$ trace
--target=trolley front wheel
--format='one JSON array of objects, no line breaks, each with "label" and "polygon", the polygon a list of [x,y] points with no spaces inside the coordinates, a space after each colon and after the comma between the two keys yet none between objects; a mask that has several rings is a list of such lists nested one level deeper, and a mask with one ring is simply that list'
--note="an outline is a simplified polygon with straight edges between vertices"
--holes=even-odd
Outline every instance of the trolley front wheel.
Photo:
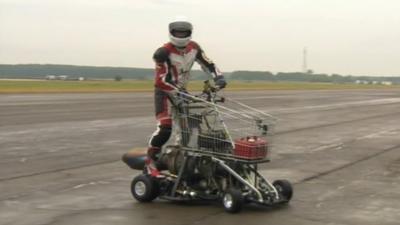
[{"label": "trolley front wheel", "polygon": [[273,185],[277,190],[280,196],[283,197],[286,202],[289,202],[291,199],[293,195],[293,190],[292,186],[290,182],[286,180],[277,180],[273,182]]}]

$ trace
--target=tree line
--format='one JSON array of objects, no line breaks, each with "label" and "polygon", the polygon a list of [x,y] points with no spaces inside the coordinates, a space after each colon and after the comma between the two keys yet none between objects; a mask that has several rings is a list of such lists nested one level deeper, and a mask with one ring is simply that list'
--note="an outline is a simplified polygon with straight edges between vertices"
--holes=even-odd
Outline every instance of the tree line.
[{"label": "tree line", "polygon": [[[137,79],[139,80],[154,79],[154,69],[144,68],[118,67],[90,66],[63,65],[51,64],[0,64],[0,78],[31,79],[42,79],[49,75],[60,76],[68,76],[69,79],[77,79],[80,77],[84,77],[88,79],[114,79],[119,76],[123,79]],[[196,79],[207,79],[207,75],[200,71],[193,71],[192,76]]]},{"label": "tree line", "polygon": [[235,71],[230,74],[230,80],[255,81],[272,81],[270,82],[279,81],[306,82],[318,82],[341,83],[353,83],[357,81],[357,80],[362,81],[371,82],[371,83],[375,81],[379,82],[388,81],[395,83],[400,83],[400,77],[362,76],[355,76],[347,75],[345,76],[337,74],[330,74],[332,75],[324,74],[315,74],[311,72],[307,73],[295,72],[279,72],[275,74],[268,71]]},{"label": "tree line", "polygon": [[[40,64],[0,64],[0,78],[38,79],[42,79],[49,75],[62,76],[68,76],[69,79],[76,79],[80,77],[84,77],[87,79],[113,79],[116,77],[123,79],[138,79],[142,80],[149,79],[154,79],[154,69],[142,68],[120,67],[77,66],[73,65]],[[315,74],[310,71],[309,73],[293,72],[279,72],[275,74],[267,71],[241,71],[236,71],[229,73],[224,73],[228,80],[255,81],[282,81],[305,82],[321,82],[344,83],[353,83],[358,80],[370,82],[376,81],[380,82],[385,81],[389,81],[395,83],[400,84],[400,77],[386,77],[356,76],[333,74]],[[192,79],[199,80],[204,80],[210,78],[204,72],[196,70],[192,72]]]}]

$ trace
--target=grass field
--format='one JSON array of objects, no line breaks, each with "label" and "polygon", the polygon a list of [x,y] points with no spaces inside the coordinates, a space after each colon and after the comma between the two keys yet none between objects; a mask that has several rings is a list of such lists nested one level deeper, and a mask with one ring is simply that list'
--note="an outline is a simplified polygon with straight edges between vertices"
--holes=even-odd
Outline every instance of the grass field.
[{"label": "grass field", "polygon": [[[118,82],[114,81],[66,81],[26,80],[0,80],[0,93],[6,94],[7,93],[68,93],[101,92],[134,92],[153,91],[153,81],[148,80],[144,81],[140,80],[136,81],[122,81]],[[228,84],[227,90],[232,90],[324,90],[347,89],[387,89],[400,88],[399,85],[386,86],[382,85],[368,85],[346,84],[317,83],[289,82],[263,82],[257,81],[251,82],[233,81]],[[200,81],[192,81],[189,86],[189,90],[202,90],[203,83]]]}]

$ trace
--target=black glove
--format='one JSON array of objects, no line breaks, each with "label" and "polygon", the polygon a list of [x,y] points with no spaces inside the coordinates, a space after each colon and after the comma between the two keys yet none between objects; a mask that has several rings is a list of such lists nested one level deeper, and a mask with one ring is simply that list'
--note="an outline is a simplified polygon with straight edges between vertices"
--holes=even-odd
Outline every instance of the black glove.
[{"label": "black glove", "polygon": [[219,76],[218,76],[214,78],[215,86],[219,87],[219,89],[222,89],[226,87],[227,83],[224,78],[225,77],[221,75]]}]

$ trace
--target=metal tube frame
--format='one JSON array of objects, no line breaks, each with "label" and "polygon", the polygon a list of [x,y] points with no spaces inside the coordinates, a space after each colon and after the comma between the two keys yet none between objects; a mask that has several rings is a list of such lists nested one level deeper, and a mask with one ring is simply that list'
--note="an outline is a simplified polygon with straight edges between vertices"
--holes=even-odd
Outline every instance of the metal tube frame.
[{"label": "metal tube frame", "polygon": [[232,169],[227,165],[226,165],[224,161],[216,158],[214,157],[212,157],[212,160],[217,163],[226,170],[239,181],[248,187],[253,191],[255,192],[258,198],[258,200],[260,203],[264,202],[263,196],[262,195],[260,191],[250,183],[246,180],[244,179]]},{"label": "metal tube frame", "polygon": [[254,168],[254,169],[250,167],[252,169],[256,176],[265,181],[274,194],[275,195],[275,199],[278,200],[279,200],[279,194],[277,190],[269,180],[263,176],[258,172],[257,168]]}]

